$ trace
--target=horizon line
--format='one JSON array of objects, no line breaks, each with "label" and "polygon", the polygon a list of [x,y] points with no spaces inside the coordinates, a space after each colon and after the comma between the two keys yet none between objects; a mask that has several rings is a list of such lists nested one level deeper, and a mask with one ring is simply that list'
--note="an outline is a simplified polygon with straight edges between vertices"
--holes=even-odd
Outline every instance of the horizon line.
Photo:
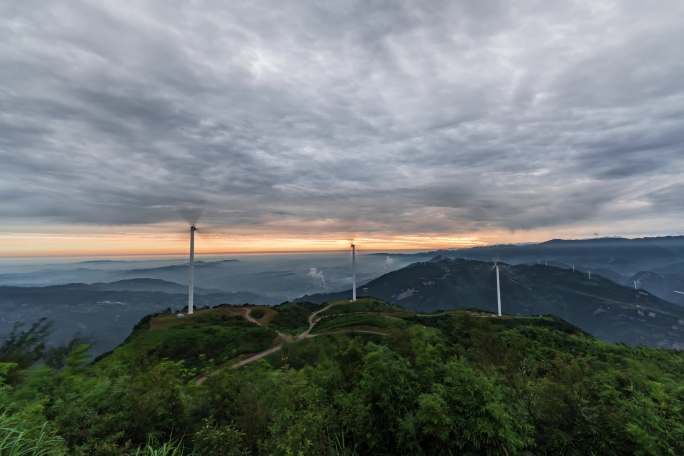
[{"label": "horizon line", "polygon": [[[644,236],[606,235],[590,237],[570,238],[564,238],[554,237],[540,241],[514,242],[482,242],[478,245],[467,244],[459,246],[452,245],[448,246],[440,246],[408,248],[374,248],[366,250],[365,253],[424,252],[439,250],[453,250],[510,245],[522,245],[541,244],[555,240],[566,241],[579,241],[609,239],[624,239],[628,240],[651,239],[675,237],[684,237],[684,234],[668,234],[657,236]],[[63,252],[36,254],[13,254],[5,255],[0,253],[0,259],[50,258],[76,258],[99,257],[167,257],[186,256],[188,252],[183,250],[170,252],[118,252],[114,253],[94,252],[69,253]],[[218,256],[223,255],[276,255],[299,254],[332,253],[348,252],[346,248],[336,249],[314,249],[274,250],[234,251],[228,250],[206,251],[197,251],[196,255]],[[363,245],[361,244],[361,253],[364,253]]]}]

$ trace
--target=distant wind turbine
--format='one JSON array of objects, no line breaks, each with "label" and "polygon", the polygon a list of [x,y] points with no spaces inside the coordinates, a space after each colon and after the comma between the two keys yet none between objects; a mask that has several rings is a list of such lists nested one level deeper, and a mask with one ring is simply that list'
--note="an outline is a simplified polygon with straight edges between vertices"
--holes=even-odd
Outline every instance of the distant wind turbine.
[{"label": "distant wind turbine", "polygon": [[352,256],[352,300],[354,303],[357,299],[356,275],[356,248],[354,243],[352,240],[351,244]]},{"label": "distant wind turbine", "polygon": [[196,227],[193,223],[190,228],[190,244],[189,267],[188,296],[188,314],[194,314],[194,244]]},{"label": "distant wind turbine", "polygon": [[640,284],[640,280],[636,279],[638,280],[634,280],[634,289],[637,290],[639,288]]},{"label": "distant wind turbine", "polygon": [[496,270],[496,278],[497,300],[497,312],[499,317],[503,316],[502,315],[501,293],[500,290],[500,275],[498,259],[496,259],[493,268],[491,268]]}]

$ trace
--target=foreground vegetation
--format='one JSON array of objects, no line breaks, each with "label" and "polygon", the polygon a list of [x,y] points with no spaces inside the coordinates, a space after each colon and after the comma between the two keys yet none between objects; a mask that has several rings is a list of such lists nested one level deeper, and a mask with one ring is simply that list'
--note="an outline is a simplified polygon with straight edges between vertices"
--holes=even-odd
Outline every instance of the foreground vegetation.
[{"label": "foreground vegetation", "polygon": [[[603,343],[553,317],[496,319],[487,314],[459,311],[422,316],[369,300],[347,307],[344,302],[323,310],[310,337],[292,338],[307,326],[307,316],[323,306],[290,303],[272,311],[225,307],[197,313],[194,318],[179,319],[169,314],[145,319],[121,347],[96,362],[88,362],[87,347],[74,342],[68,350],[46,352],[40,341],[45,328],[35,327],[18,333],[0,348],[0,454],[81,455],[175,454],[216,455],[355,455],[546,454],[551,455],[684,454],[684,353]],[[247,355],[281,344],[281,350],[236,370],[235,363]],[[257,324],[242,317],[249,312]]]}]

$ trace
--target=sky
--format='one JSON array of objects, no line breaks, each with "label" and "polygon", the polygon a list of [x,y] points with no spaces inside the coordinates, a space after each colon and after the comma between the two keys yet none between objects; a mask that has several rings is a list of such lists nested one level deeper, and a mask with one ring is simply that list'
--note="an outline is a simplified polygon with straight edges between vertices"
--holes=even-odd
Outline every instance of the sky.
[{"label": "sky", "polygon": [[198,220],[199,252],[299,251],[343,249],[352,238],[368,249],[414,249],[613,235],[634,236],[684,233],[684,1],[601,0],[357,1],[218,1],[24,0],[0,5],[0,256],[171,253],[185,249],[188,222]]}]

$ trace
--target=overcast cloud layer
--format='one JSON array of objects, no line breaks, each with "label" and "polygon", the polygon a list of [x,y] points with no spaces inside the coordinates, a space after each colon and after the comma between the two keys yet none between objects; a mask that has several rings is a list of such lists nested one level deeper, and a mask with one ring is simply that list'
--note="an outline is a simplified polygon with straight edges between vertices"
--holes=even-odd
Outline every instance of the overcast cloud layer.
[{"label": "overcast cloud layer", "polygon": [[0,3],[0,213],[6,233],[28,225],[47,231],[71,225],[139,225],[179,221],[182,213],[204,208],[203,222],[246,230],[316,234],[332,230],[357,233],[432,234],[496,230],[600,226],[611,232],[683,232],[684,186],[684,4],[681,0],[557,1],[243,1],[22,1]]}]

